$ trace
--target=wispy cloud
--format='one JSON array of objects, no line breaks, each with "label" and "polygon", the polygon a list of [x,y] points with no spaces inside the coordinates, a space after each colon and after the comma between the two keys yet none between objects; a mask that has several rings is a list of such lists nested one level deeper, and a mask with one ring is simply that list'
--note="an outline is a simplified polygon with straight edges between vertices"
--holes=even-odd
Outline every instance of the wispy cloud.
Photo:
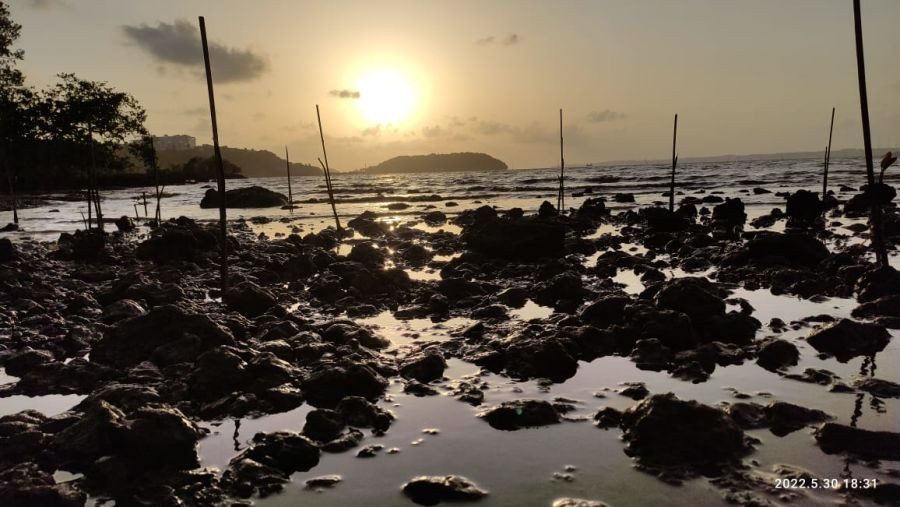
[{"label": "wispy cloud", "polygon": [[358,91],[347,89],[334,89],[328,92],[330,96],[339,98],[344,99],[360,99],[360,92]]},{"label": "wispy cloud", "polygon": [[497,44],[505,46],[515,45],[520,42],[521,38],[517,33],[510,33],[502,37],[499,37],[492,35],[477,39],[475,43],[480,46],[484,46]]},{"label": "wispy cloud", "polygon": [[26,0],[26,5],[31,8],[41,10],[48,10],[56,8],[68,8],[72,6],[65,0]]},{"label": "wispy cloud", "polygon": [[[154,26],[143,24],[136,26],[125,25],[121,28],[128,39],[158,62],[193,71],[198,75],[202,75],[202,52],[198,27],[186,20],[177,20],[172,23],[161,22]],[[254,80],[264,74],[269,68],[266,58],[250,50],[232,48],[211,41],[209,48],[213,74],[217,82],[225,83]]]},{"label": "wispy cloud", "polygon": [[600,111],[593,111],[587,114],[587,119],[589,122],[596,123],[608,122],[618,120],[624,118],[625,114],[607,109]]}]

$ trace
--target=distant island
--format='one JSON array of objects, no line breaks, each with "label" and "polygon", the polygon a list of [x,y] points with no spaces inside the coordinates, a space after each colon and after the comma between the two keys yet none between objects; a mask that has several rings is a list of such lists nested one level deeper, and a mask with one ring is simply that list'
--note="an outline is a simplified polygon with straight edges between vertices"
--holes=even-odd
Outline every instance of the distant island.
[{"label": "distant island", "polygon": [[464,153],[434,154],[406,156],[398,156],[387,160],[377,165],[362,169],[358,172],[368,174],[409,173],[446,172],[481,171],[495,171],[508,169],[507,164],[500,160],[484,153],[462,152]]},{"label": "distant island", "polygon": [[[221,150],[223,158],[241,168],[242,175],[246,177],[259,177],[284,176],[286,172],[285,160],[270,151],[227,147],[223,146]],[[181,166],[196,157],[205,158],[213,156],[213,147],[209,145],[201,145],[191,149],[161,150],[157,152],[160,168],[166,169],[175,166]],[[301,176],[322,175],[321,169],[312,165],[299,163],[291,163],[292,175]]]}]

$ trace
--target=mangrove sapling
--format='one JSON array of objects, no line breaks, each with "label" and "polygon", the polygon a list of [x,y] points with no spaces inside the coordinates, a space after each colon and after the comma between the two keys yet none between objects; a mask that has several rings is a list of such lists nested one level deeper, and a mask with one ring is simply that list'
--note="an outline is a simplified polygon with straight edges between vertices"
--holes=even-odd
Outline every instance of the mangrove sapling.
[{"label": "mangrove sapling", "polygon": [[328,164],[328,160],[320,113],[318,103],[316,109],[317,118],[320,135],[321,144],[323,152],[324,162],[320,159],[319,160],[324,172],[326,183],[326,187],[338,231],[342,230],[336,209],[332,184],[330,174],[330,168]]}]

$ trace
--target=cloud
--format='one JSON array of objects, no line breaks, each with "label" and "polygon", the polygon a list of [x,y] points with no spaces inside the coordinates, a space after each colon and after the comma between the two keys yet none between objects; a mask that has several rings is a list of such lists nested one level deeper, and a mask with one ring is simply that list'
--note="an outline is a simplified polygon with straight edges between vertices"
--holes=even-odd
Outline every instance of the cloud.
[{"label": "cloud", "polygon": [[382,129],[382,124],[377,124],[364,129],[360,132],[364,136],[377,136],[381,133]]},{"label": "cloud", "polygon": [[[122,29],[126,37],[158,62],[192,70],[199,76],[203,76],[203,62],[199,30],[196,26],[186,20],[177,20],[173,23],[160,22],[156,27],[145,24],[134,26],[124,25]],[[212,70],[217,83],[248,81],[258,78],[268,70],[268,61],[262,56],[251,51],[228,47],[211,41],[209,47]]]},{"label": "cloud", "polygon": [[64,0],[27,0],[27,6],[34,9],[43,10],[48,10],[56,8],[69,8],[70,4]]},{"label": "cloud", "polygon": [[521,39],[517,33],[511,33],[501,38],[492,35],[475,40],[476,45],[484,46],[496,44],[507,46],[519,43]]},{"label": "cloud", "polygon": [[608,122],[613,121],[624,118],[625,114],[614,111],[607,109],[600,111],[593,111],[587,114],[587,121],[594,123]]},{"label": "cloud", "polygon": [[[515,142],[526,144],[551,143],[558,143],[559,132],[556,127],[548,127],[535,122],[524,125],[516,125],[484,120],[472,120],[471,126],[475,133],[490,136],[502,135],[507,136]],[[580,141],[583,137],[583,128],[579,125],[566,125],[564,129],[564,135],[568,141]]]},{"label": "cloud", "polygon": [[358,91],[346,89],[335,89],[328,92],[330,96],[339,98],[344,99],[360,99],[360,92]]},{"label": "cloud", "polygon": [[450,133],[445,129],[438,125],[431,127],[427,126],[422,128],[422,135],[427,138],[437,138],[442,137]]}]

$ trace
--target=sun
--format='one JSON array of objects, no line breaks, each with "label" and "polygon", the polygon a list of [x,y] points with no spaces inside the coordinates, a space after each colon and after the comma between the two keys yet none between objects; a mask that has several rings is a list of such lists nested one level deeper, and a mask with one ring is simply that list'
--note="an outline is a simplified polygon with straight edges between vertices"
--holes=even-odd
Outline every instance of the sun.
[{"label": "sun", "polygon": [[416,89],[411,79],[401,71],[391,68],[380,68],[367,71],[360,76],[357,85],[360,95],[358,102],[359,111],[369,124],[397,124],[408,118],[413,111],[417,100]]}]

